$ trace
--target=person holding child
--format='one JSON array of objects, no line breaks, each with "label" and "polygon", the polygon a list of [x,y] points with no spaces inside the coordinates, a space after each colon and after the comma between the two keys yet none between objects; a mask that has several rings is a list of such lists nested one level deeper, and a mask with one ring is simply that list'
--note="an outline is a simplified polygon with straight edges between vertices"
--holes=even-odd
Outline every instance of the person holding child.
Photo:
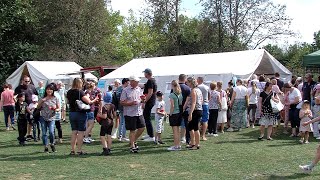
[{"label": "person holding child", "polygon": [[310,121],[312,118],[312,113],[310,109],[310,102],[307,100],[306,99],[303,103],[302,107],[299,113],[299,118],[301,119],[300,124],[300,125],[299,129],[301,138],[300,141],[301,144],[306,143],[304,144],[309,144],[309,133],[311,130],[311,125],[305,126],[303,126],[303,123]]},{"label": "person holding child", "polygon": [[156,96],[157,97],[156,104],[156,115],[155,113],[156,130],[155,143],[158,144],[166,144],[162,141],[161,136],[161,135],[164,130],[164,128],[163,121],[166,115],[165,107],[165,103],[163,99],[163,93],[161,91],[157,91]]}]

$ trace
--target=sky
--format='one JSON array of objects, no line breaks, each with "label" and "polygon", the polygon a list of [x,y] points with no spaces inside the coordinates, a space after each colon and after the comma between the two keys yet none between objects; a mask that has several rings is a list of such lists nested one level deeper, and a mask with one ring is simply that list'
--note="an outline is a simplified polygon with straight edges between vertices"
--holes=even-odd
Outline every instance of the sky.
[{"label": "sky", "polygon": [[[271,0],[276,4],[282,4],[287,6],[286,14],[293,20],[290,27],[292,31],[296,32],[298,35],[297,37],[289,38],[283,38],[276,42],[269,42],[272,43],[289,44],[293,44],[297,42],[302,42],[313,43],[313,33],[320,30],[320,15],[319,10],[320,4],[320,0]],[[112,6],[113,10],[119,10],[122,15],[127,16],[130,8],[137,14],[139,14],[139,11],[142,10],[145,5],[144,0],[112,0]],[[187,15],[191,17],[197,16],[202,10],[199,0],[184,0],[182,4],[181,13]]]}]

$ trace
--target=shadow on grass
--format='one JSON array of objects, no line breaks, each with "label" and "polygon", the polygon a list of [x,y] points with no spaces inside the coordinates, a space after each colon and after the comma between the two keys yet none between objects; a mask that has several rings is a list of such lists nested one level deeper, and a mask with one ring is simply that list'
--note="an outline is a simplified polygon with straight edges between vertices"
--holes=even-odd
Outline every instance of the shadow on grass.
[{"label": "shadow on grass", "polygon": [[[268,180],[277,180],[292,179],[300,179],[304,178],[309,177],[311,176],[311,174],[299,173],[294,173],[296,174],[288,175],[272,175],[268,177]],[[312,176],[312,177],[317,176],[319,176],[320,174],[312,174]],[[317,179],[319,178],[315,178],[313,179]]]}]

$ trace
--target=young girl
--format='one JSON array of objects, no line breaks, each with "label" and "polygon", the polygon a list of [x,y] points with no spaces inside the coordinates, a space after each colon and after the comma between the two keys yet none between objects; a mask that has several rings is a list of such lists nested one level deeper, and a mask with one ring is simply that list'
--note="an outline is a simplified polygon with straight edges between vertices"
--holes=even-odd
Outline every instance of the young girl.
[{"label": "young girl", "polygon": [[[35,117],[33,117],[34,110],[37,108],[38,104],[38,96],[36,95],[32,95],[32,102],[28,107],[30,111],[30,118],[32,122],[33,132],[33,137],[35,142],[38,142],[36,141],[40,140],[40,127],[39,118]],[[36,131],[38,130],[38,135]]]},{"label": "young girl", "polygon": [[303,103],[302,108],[299,113],[299,117],[301,120],[299,129],[301,137],[300,142],[302,145],[303,143],[307,144],[309,143],[308,138],[309,140],[309,132],[311,131],[311,127],[310,125],[306,126],[303,126],[303,123],[310,121],[312,118],[312,113],[310,109],[310,102],[306,100]]},{"label": "young girl", "polygon": [[[111,136],[113,125],[114,124],[113,122],[116,118],[117,117],[115,107],[111,102],[112,102],[112,96],[111,92],[106,92],[104,99],[105,104],[103,107],[103,102],[101,101],[100,103],[98,112],[97,116],[97,120],[101,126],[100,133],[100,138],[103,149],[102,155],[106,156],[111,154],[112,139]],[[107,138],[104,136],[107,135]]]},{"label": "young girl", "polygon": [[163,120],[166,115],[165,108],[165,102],[163,100],[163,93],[160,91],[159,90],[156,94],[157,98],[156,105],[156,112],[155,116],[156,126],[156,132],[155,143],[158,144],[165,144],[161,139],[161,134],[164,130]]},{"label": "young girl", "polygon": [[30,113],[28,106],[26,102],[24,102],[25,100],[25,94],[23,93],[21,93],[17,95],[18,100],[15,106],[16,115],[18,126],[19,137],[18,138],[19,144],[24,146],[25,144],[26,139],[25,137],[27,133],[27,126],[28,122],[27,117],[27,113]]}]

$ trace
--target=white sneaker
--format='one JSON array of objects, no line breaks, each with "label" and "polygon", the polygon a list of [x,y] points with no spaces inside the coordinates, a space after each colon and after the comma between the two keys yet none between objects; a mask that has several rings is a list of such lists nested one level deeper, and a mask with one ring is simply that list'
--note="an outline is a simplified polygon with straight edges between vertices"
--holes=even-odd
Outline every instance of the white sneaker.
[{"label": "white sneaker", "polygon": [[145,139],[142,141],[149,142],[154,142],[155,140],[155,138],[154,137],[150,137]]},{"label": "white sneaker", "polygon": [[151,137],[147,134],[143,136],[142,137],[143,140],[148,138]]},{"label": "white sneaker", "polygon": [[216,134],[213,134],[214,137],[218,137],[220,135]]},{"label": "white sneaker", "polygon": [[309,141],[305,141],[305,144],[309,144]]},{"label": "white sneaker", "polygon": [[311,173],[312,172],[312,168],[308,165],[299,165],[299,168],[305,173]]},{"label": "white sneaker", "polygon": [[177,147],[173,146],[170,147],[166,150],[171,151],[180,151],[181,150],[181,146]]},{"label": "white sneaker", "polygon": [[181,143],[184,144],[186,143],[186,138],[181,138]]},{"label": "white sneaker", "polygon": [[88,138],[84,138],[83,141],[85,143],[90,144],[91,143]]},{"label": "white sneaker", "polygon": [[88,137],[88,140],[91,142],[95,142],[95,140],[90,137]]},{"label": "white sneaker", "polygon": [[213,135],[213,133],[208,133],[208,135],[206,136],[212,137]]},{"label": "white sneaker", "polygon": [[111,136],[112,139],[116,139],[117,138],[115,134]]},{"label": "white sneaker", "polygon": [[320,137],[318,137],[315,139],[320,140]]},{"label": "white sneaker", "polygon": [[253,130],[255,127],[253,124],[252,126]]},{"label": "white sneaker", "polygon": [[235,130],[231,127],[227,129],[227,132],[233,132]]},{"label": "white sneaker", "polygon": [[129,142],[130,140],[128,138],[124,137],[123,136],[122,141]]},{"label": "white sneaker", "polygon": [[9,131],[11,129],[8,127],[6,127],[6,130]]}]

